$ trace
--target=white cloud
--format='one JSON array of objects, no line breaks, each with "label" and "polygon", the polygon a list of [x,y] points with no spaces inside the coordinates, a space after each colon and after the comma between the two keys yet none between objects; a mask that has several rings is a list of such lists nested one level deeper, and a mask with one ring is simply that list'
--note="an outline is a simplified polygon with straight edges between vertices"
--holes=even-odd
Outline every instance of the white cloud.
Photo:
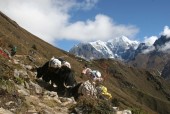
[{"label": "white cloud", "polygon": [[165,26],[164,29],[164,31],[160,33],[160,34],[168,37],[169,39],[170,35],[170,30],[168,26]]},{"label": "white cloud", "polygon": [[117,37],[123,35],[131,37],[138,31],[134,26],[129,26],[114,24],[116,23],[112,22],[112,19],[105,15],[99,14],[95,17],[95,20],[88,20],[85,22],[79,21],[75,23],[71,24],[67,26],[61,31],[65,32],[61,34],[64,35],[61,37],[68,38],[84,41],[84,40],[88,41],[99,40],[107,40],[111,38]]},{"label": "white cloud", "polygon": [[154,43],[158,38],[157,36],[153,36],[149,37],[144,37],[144,43],[149,46],[152,46]]},{"label": "white cloud", "polygon": [[144,37],[144,43],[149,47],[141,52],[144,54],[150,53],[150,52],[155,50],[155,47],[153,46],[154,42],[159,38],[156,36],[153,36],[149,37]]},{"label": "white cloud", "polygon": [[111,38],[117,37],[121,35],[124,35],[128,37],[133,37],[138,31],[138,30],[135,26],[129,25],[123,25],[115,23],[111,18],[105,15],[101,14],[96,15],[94,20],[90,19],[88,19],[85,21],[70,22],[70,18],[71,16],[69,13],[70,10],[76,8],[80,10],[83,9],[88,9],[88,10],[92,8],[97,4],[98,0],[86,0],[82,2],[78,2],[78,0],[0,0],[0,10],[6,14],[8,16],[15,21],[21,26],[30,32],[48,42],[52,44],[57,40],[65,39],[72,40],[84,41],[103,40],[107,40]]},{"label": "white cloud", "polygon": [[161,51],[165,52],[169,50],[170,50],[170,42],[166,42],[168,43],[164,43],[166,44],[164,45],[159,48],[159,51]]},{"label": "white cloud", "polygon": [[150,52],[155,50],[155,47],[153,46],[151,46],[141,52],[144,54],[146,54]]},{"label": "white cloud", "polygon": [[79,4],[79,7],[85,10],[88,10],[94,7],[98,1],[99,0],[84,0],[83,2]]}]

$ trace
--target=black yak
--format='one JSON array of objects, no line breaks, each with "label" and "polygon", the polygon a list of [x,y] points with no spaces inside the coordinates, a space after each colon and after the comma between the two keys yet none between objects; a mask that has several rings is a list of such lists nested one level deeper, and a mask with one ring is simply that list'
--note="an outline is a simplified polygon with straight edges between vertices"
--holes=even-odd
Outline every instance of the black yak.
[{"label": "black yak", "polygon": [[42,76],[42,79],[46,82],[50,82],[51,80],[51,83],[52,87],[54,83],[55,84],[57,85],[57,90],[60,91],[64,91],[66,89],[65,86],[75,86],[77,83],[74,76],[74,71],[66,66],[63,65],[63,66],[56,68],[49,67],[49,61],[47,62],[41,67],[37,68],[37,78],[41,78]]}]

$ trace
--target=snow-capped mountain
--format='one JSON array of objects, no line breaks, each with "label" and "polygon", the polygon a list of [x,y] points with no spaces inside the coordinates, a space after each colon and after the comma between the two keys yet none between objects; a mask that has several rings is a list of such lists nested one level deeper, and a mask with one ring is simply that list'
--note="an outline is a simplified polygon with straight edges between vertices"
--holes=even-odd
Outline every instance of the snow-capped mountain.
[{"label": "snow-capped mountain", "polygon": [[136,67],[140,68],[155,69],[162,77],[166,79],[170,79],[170,74],[168,74],[170,69],[169,70],[170,62],[170,37],[168,36],[163,35],[155,41],[154,44],[149,46],[144,43],[140,43],[140,44],[136,50],[135,53],[134,59],[130,59],[132,60],[128,61],[130,63],[128,64],[134,65]]},{"label": "snow-capped mountain", "polygon": [[115,38],[106,42],[100,41],[100,40],[98,41],[85,43],[81,43],[77,45],[72,48],[71,48],[69,52],[80,57],[84,58],[88,60],[94,59],[107,58],[116,58],[126,60],[128,60],[129,58],[133,58],[135,51],[139,44],[139,42],[130,40],[126,37],[124,36],[120,36],[122,37]]}]

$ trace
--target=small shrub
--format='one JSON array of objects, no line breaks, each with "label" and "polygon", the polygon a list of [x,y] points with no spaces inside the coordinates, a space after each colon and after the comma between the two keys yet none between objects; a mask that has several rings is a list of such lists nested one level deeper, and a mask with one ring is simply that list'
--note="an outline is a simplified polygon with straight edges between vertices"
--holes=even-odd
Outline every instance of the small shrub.
[{"label": "small shrub", "polygon": [[139,108],[133,108],[129,110],[133,111],[132,112],[132,114],[149,114],[143,110]]},{"label": "small shrub", "polygon": [[113,109],[110,102],[106,100],[99,99],[92,97],[81,97],[76,105],[72,107],[71,106],[71,110],[70,108],[71,112],[75,112],[78,113],[78,112],[74,110],[77,109],[83,114],[113,114]]},{"label": "small shrub", "polygon": [[34,50],[37,50],[37,48],[35,44],[33,44],[32,47]]},{"label": "small shrub", "polygon": [[8,93],[13,93],[16,89],[14,85],[11,81],[7,80],[6,77],[0,77],[0,87],[3,88],[3,89],[8,91]]},{"label": "small shrub", "polygon": [[112,106],[116,106],[116,107],[120,106],[120,101],[116,98],[114,98],[111,100]]},{"label": "small shrub", "polygon": [[8,47],[11,48],[13,47],[13,44],[9,44]]},{"label": "small shrub", "polygon": [[24,83],[24,79],[23,79],[19,77],[15,77],[14,80],[15,83],[20,84]]}]

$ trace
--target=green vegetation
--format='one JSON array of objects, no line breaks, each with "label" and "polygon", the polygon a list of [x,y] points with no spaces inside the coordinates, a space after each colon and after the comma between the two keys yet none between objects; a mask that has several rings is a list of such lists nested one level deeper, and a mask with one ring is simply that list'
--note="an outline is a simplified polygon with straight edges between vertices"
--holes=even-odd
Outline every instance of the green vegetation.
[{"label": "green vegetation", "polygon": [[33,43],[32,48],[35,50],[37,50],[37,46],[34,44]]},{"label": "green vegetation", "polygon": [[15,77],[14,80],[15,83],[18,84],[23,84],[24,83],[24,79],[19,77]]},{"label": "green vegetation", "polygon": [[80,110],[82,110],[80,111],[84,114],[113,114],[113,109],[110,102],[106,100],[99,99],[92,97],[81,97],[76,105],[70,108],[71,112],[74,112],[75,109]]},{"label": "green vegetation", "polygon": [[111,101],[112,105],[117,107],[120,106],[120,102],[117,98],[113,98]]},{"label": "green vegetation", "polygon": [[130,109],[132,112],[132,114],[149,114],[140,108],[132,108]]},{"label": "green vegetation", "polygon": [[14,93],[16,89],[15,88],[14,84],[8,79],[5,77],[0,77],[0,87],[5,90],[9,93]]}]

